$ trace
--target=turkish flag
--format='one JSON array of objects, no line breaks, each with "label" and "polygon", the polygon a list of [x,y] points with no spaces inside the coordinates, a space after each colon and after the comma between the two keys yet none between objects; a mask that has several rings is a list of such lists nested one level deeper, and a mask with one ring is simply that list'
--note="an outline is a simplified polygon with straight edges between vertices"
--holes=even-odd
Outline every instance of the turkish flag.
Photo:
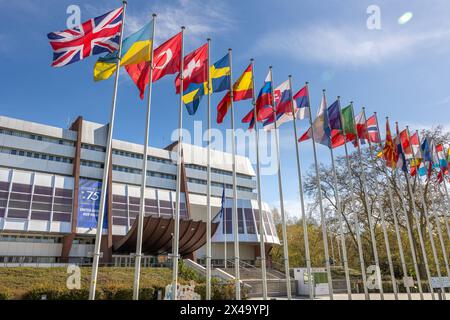
[{"label": "turkish flag", "polygon": [[[183,81],[183,92],[187,89],[191,83],[195,83],[199,84],[207,82],[208,54],[208,42],[206,44],[185,56],[184,60]],[[176,79],[175,83],[176,87],[176,93],[179,94],[180,90],[180,73]]]},{"label": "turkish flag", "polygon": [[[154,50],[153,59],[153,67],[152,82],[155,82],[166,75],[175,73],[180,71],[181,50],[182,42],[182,33],[180,32]],[[144,99],[145,88],[149,81],[149,72],[150,62],[142,62],[138,64],[129,65],[125,67],[128,73],[137,86],[140,92],[140,98]]]}]

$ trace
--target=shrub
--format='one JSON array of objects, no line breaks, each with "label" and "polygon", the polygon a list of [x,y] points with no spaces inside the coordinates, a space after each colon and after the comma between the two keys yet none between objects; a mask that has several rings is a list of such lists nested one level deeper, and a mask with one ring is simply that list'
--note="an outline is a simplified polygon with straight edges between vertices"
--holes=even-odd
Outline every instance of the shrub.
[{"label": "shrub", "polygon": [[[215,279],[213,279],[211,285],[211,300],[235,300],[235,286],[234,282],[221,283]],[[202,300],[206,299],[206,283],[196,284],[195,291],[196,293],[200,294]],[[241,285],[241,299],[246,300],[248,297],[248,290]]]},{"label": "shrub", "polygon": [[[88,300],[89,296],[89,290],[87,289],[71,290],[51,287],[47,287],[43,286],[43,287],[32,288],[22,295],[22,300],[44,300],[42,299],[49,300]],[[97,296],[100,294],[97,290]]]}]

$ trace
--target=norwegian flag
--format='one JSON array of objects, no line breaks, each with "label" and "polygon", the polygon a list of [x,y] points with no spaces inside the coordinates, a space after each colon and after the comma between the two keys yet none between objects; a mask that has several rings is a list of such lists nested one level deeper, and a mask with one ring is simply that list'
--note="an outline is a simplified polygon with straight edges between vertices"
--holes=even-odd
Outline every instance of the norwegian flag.
[{"label": "norwegian flag", "polygon": [[81,60],[89,56],[107,52],[112,52],[118,50],[119,46],[119,42],[122,23],[123,6],[100,16],[89,20],[74,28],[58,32],[50,32],[47,36],[54,52],[53,57],[52,67],[61,67]]},{"label": "norwegian flag", "polygon": [[376,116],[374,115],[367,119],[366,124],[368,135],[369,138],[372,143],[379,143],[381,142],[380,135],[378,130],[378,126]]}]

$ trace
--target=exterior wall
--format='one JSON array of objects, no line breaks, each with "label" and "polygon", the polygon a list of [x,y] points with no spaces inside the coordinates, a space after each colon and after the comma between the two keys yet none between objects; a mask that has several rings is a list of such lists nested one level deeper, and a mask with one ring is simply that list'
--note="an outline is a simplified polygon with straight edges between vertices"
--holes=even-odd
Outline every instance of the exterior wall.
[{"label": "exterior wall", "polygon": [[[18,254],[46,255],[51,253],[56,256],[73,257],[87,256],[93,249],[89,245],[74,243],[76,236],[93,237],[97,228],[82,228],[77,225],[79,179],[102,180],[106,138],[108,126],[77,118],[69,130],[0,116],[0,232],[25,234],[36,233],[64,236],[59,244],[38,243],[22,251],[23,244],[16,242]],[[139,204],[143,146],[113,139],[112,167],[108,221],[112,231],[108,237],[125,235],[132,226],[139,211]],[[177,144],[170,150],[149,147],[145,215],[173,216],[175,208],[176,166],[176,156]],[[183,144],[184,168],[188,198],[182,192],[181,217],[206,221],[206,148]],[[220,211],[222,192],[225,185],[225,196],[232,198],[232,155],[212,150],[212,213],[213,217]],[[248,204],[241,204],[254,210],[256,195],[254,191],[256,187],[255,174],[249,159],[237,155],[236,160],[238,198],[247,200]],[[259,235],[240,234],[242,257],[254,258],[254,247],[258,244]],[[0,245],[0,256],[11,252],[11,244],[4,241]],[[224,239],[221,225],[214,240],[219,247]],[[267,236],[268,243],[279,243],[278,237]],[[228,234],[226,239],[232,242],[232,235]]]}]

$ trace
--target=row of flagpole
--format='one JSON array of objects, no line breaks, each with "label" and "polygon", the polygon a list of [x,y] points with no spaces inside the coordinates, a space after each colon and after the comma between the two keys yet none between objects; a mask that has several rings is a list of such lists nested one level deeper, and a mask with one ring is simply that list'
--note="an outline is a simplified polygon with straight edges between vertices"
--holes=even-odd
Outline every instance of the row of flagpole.
[{"label": "row of flagpole", "polygon": [[[118,51],[112,101],[106,146],[105,160],[91,276],[89,299],[95,299],[104,217],[111,162],[112,140],[116,107],[120,62],[127,1],[123,1],[123,12]],[[184,55],[184,26],[181,30],[180,88],[177,156],[176,195],[172,256],[172,299],[177,298],[181,193],[183,107]],[[232,49],[228,50],[230,74],[229,78],[232,142],[232,163],[233,195],[232,214],[234,245],[235,291],[237,299],[241,299],[240,261],[239,244],[239,225],[236,164],[236,151],[233,88]],[[137,236],[133,293],[133,299],[138,299],[141,267],[143,227],[145,208],[146,178],[152,91],[152,78],[153,66],[150,62],[144,150],[140,193],[141,199],[137,227]],[[210,96],[212,92],[210,69],[210,39],[208,39],[207,125],[208,129],[207,162],[207,189],[206,193],[207,213],[206,266],[206,298],[211,300],[211,218],[211,151],[210,147],[211,107]],[[280,143],[278,134],[277,115],[273,83],[272,67],[268,67],[271,84],[271,104],[274,120],[275,146],[277,157],[277,170],[283,245],[283,254],[287,295],[291,300],[291,286],[287,231],[282,182],[280,151]],[[255,125],[257,188],[257,199],[259,212],[260,256],[264,299],[268,299],[264,232],[263,209],[261,195],[261,179],[259,157],[259,140],[258,117],[255,97],[254,74],[252,70],[253,95],[252,99]],[[369,233],[376,270],[375,272],[380,298],[385,299],[381,279],[379,257],[375,234],[376,226],[373,221],[373,212],[369,205],[369,193],[359,137],[356,137],[356,144],[363,198],[362,205],[367,213]],[[437,274],[441,277],[441,267],[433,234],[433,228],[430,218],[433,217],[436,225],[440,247],[443,255],[447,276],[450,272],[444,239],[433,199],[431,201],[431,215],[426,200],[420,176],[416,175],[424,215],[426,223],[425,228],[429,237]],[[315,129],[313,123],[308,90],[308,108],[312,142],[324,252],[330,298],[333,299],[333,289],[327,227],[322,200],[322,191],[319,166],[316,152]],[[292,85],[292,76],[288,77],[293,120],[299,193],[303,226],[306,264],[309,282],[312,283],[312,271],[308,232],[308,224],[305,212],[302,177]],[[351,287],[344,227],[342,218],[345,214],[340,200],[333,148],[330,147],[333,181],[335,191],[336,211],[339,227],[340,254],[343,262],[348,299],[352,299]],[[405,171],[404,175],[413,215],[413,219],[418,235],[427,278],[433,299],[435,300],[425,243],[420,224],[416,201],[409,176]],[[408,277],[408,272],[399,229],[399,216],[394,204],[389,179],[395,179],[394,172],[390,178],[386,164],[383,160],[383,170],[387,185],[391,212],[393,216],[395,232],[404,277]],[[360,224],[356,208],[355,187],[351,181],[351,210],[354,216],[357,245],[365,296],[369,300],[365,260],[362,246]],[[421,299],[423,295],[413,233],[403,197],[404,191],[399,180],[402,212],[406,223],[408,240]],[[385,218],[381,200],[376,200],[376,208],[379,212],[395,299],[398,299],[398,294]],[[352,169],[348,152],[346,133],[344,129],[346,167],[350,176]],[[327,112],[326,96],[324,89],[320,111]],[[154,46],[152,41],[149,50],[150,61],[153,61]],[[376,157],[373,153],[371,142],[368,138],[370,155],[376,162]],[[450,199],[444,177],[444,191],[449,205]],[[156,15],[153,14],[153,40],[156,30]],[[445,210],[445,227],[450,238],[450,231]],[[309,297],[313,298],[313,286],[310,285]],[[411,299],[410,289],[406,285],[407,297]],[[353,104],[351,103],[352,120],[354,119]],[[363,107],[363,115],[365,126],[367,121]],[[378,136],[380,132],[377,119],[376,124]],[[417,165],[414,151],[412,160]],[[441,289],[445,297],[445,289],[442,285]],[[342,116],[339,103],[339,111],[342,122]],[[400,135],[397,124],[397,137]],[[382,147],[380,137],[378,146]],[[224,259],[226,265],[227,258],[226,253]],[[251,60],[252,68],[255,63]],[[409,140],[409,127],[407,132]]]}]

